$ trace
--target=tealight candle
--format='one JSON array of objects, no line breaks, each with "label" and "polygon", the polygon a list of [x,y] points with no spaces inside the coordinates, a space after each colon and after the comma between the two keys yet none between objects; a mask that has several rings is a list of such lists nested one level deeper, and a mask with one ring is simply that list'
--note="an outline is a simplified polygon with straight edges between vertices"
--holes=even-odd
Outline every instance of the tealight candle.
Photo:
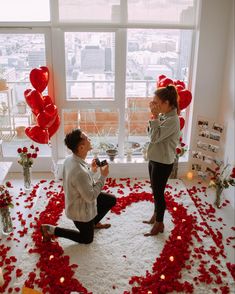
[{"label": "tealight candle", "polygon": [[65,279],[66,278],[62,277],[60,279],[60,283],[63,283]]},{"label": "tealight candle", "polygon": [[54,255],[50,255],[49,260],[52,260],[54,257]]},{"label": "tealight candle", "polygon": [[174,256],[170,256],[169,259],[169,260],[173,262],[174,260]]},{"label": "tealight candle", "polygon": [[180,240],[181,240],[181,236],[177,236],[177,239]]},{"label": "tealight candle", "polygon": [[160,277],[163,281],[165,279],[165,275],[162,274]]},{"label": "tealight candle", "polygon": [[172,210],[177,211],[177,208],[175,207],[172,208],[174,209]]},{"label": "tealight candle", "polygon": [[192,172],[188,172],[187,174],[187,178],[188,180],[192,180],[193,178],[193,173]]}]

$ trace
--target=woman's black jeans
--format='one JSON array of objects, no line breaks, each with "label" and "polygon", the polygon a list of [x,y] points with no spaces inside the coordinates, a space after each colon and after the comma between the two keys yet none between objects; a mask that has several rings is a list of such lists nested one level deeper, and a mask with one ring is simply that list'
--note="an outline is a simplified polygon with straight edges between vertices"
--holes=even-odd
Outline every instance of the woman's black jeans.
[{"label": "woman's black jeans", "polygon": [[151,185],[153,194],[154,196],[154,210],[156,214],[156,221],[159,222],[163,222],[165,210],[166,210],[166,204],[164,194],[165,188],[173,167],[173,164],[165,164],[157,162],[152,161],[150,160],[148,165],[150,180]]}]

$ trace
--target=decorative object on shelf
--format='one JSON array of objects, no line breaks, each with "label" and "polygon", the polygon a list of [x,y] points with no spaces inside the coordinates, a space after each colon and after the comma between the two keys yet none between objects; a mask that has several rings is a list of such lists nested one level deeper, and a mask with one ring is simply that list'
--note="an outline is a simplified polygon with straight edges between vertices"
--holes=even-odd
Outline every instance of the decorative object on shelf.
[{"label": "decorative object on shelf", "polygon": [[210,170],[210,171],[213,175],[210,180],[209,187],[212,187],[216,189],[216,193],[215,204],[217,208],[221,208],[221,202],[222,194],[223,190],[229,188],[229,186],[235,186],[235,168],[234,166],[231,170],[231,166],[230,164],[224,165],[223,161],[216,161],[217,167],[214,172]]},{"label": "decorative object on shelf", "polygon": [[128,148],[126,151],[127,162],[128,161],[129,163],[132,159],[132,155],[133,151],[132,148]]},{"label": "decorative object on shelf", "polygon": [[94,148],[92,151],[92,153],[94,157],[94,158],[98,158],[98,156],[100,152],[101,151],[97,148]]},{"label": "decorative object on shelf", "polygon": [[148,160],[147,155],[147,148],[142,148],[141,151],[143,155],[144,160],[147,161]]},{"label": "decorative object on shelf", "polygon": [[109,157],[110,161],[114,161],[115,157],[118,153],[118,150],[116,149],[110,149],[106,150],[106,153]]},{"label": "decorative object on shelf", "polygon": [[4,79],[0,78],[0,91],[3,91],[8,90],[7,82],[6,79]]},{"label": "decorative object on shelf", "polygon": [[19,164],[22,165],[23,169],[24,185],[25,190],[27,190],[31,189],[31,168],[33,164],[33,159],[37,158],[37,154],[39,150],[39,148],[34,146],[35,145],[31,145],[28,149],[28,147],[18,148],[17,151],[20,156],[20,158],[18,161]]},{"label": "decorative object on shelf", "polygon": [[16,133],[18,138],[25,138],[26,137],[25,132],[25,126],[17,126],[16,129]]},{"label": "decorative object on shelf", "polygon": [[19,114],[25,114],[26,112],[26,103],[23,101],[19,101],[17,104],[17,110]]},{"label": "decorative object on shelf", "polygon": [[2,232],[5,236],[6,235],[10,234],[13,230],[13,226],[11,217],[10,212],[10,208],[13,208],[12,197],[8,189],[9,188],[13,188],[10,182],[6,182],[6,184],[4,185],[0,185],[0,212],[2,227]]},{"label": "decorative object on shelf", "polygon": [[8,110],[8,106],[7,106],[6,102],[2,101],[0,105],[0,112],[2,115],[6,115]]}]

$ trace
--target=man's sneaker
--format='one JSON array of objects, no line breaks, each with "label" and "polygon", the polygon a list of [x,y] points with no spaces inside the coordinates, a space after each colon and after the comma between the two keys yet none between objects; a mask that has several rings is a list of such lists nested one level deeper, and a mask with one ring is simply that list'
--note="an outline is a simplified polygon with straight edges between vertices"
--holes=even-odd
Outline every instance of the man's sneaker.
[{"label": "man's sneaker", "polygon": [[43,237],[43,241],[46,242],[51,241],[52,237],[53,239],[54,234],[55,226],[47,224],[42,224],[40,227],[41,232]]}]

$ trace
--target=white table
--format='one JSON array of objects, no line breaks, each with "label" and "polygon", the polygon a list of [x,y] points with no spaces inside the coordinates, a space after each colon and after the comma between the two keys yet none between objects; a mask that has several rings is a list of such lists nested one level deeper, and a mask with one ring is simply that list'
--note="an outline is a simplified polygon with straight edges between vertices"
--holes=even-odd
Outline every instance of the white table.
[{"label": "white table", "polygon": [[4,184],[3,183],[12,165],[12,162],[0,162],[0,184]]}]

